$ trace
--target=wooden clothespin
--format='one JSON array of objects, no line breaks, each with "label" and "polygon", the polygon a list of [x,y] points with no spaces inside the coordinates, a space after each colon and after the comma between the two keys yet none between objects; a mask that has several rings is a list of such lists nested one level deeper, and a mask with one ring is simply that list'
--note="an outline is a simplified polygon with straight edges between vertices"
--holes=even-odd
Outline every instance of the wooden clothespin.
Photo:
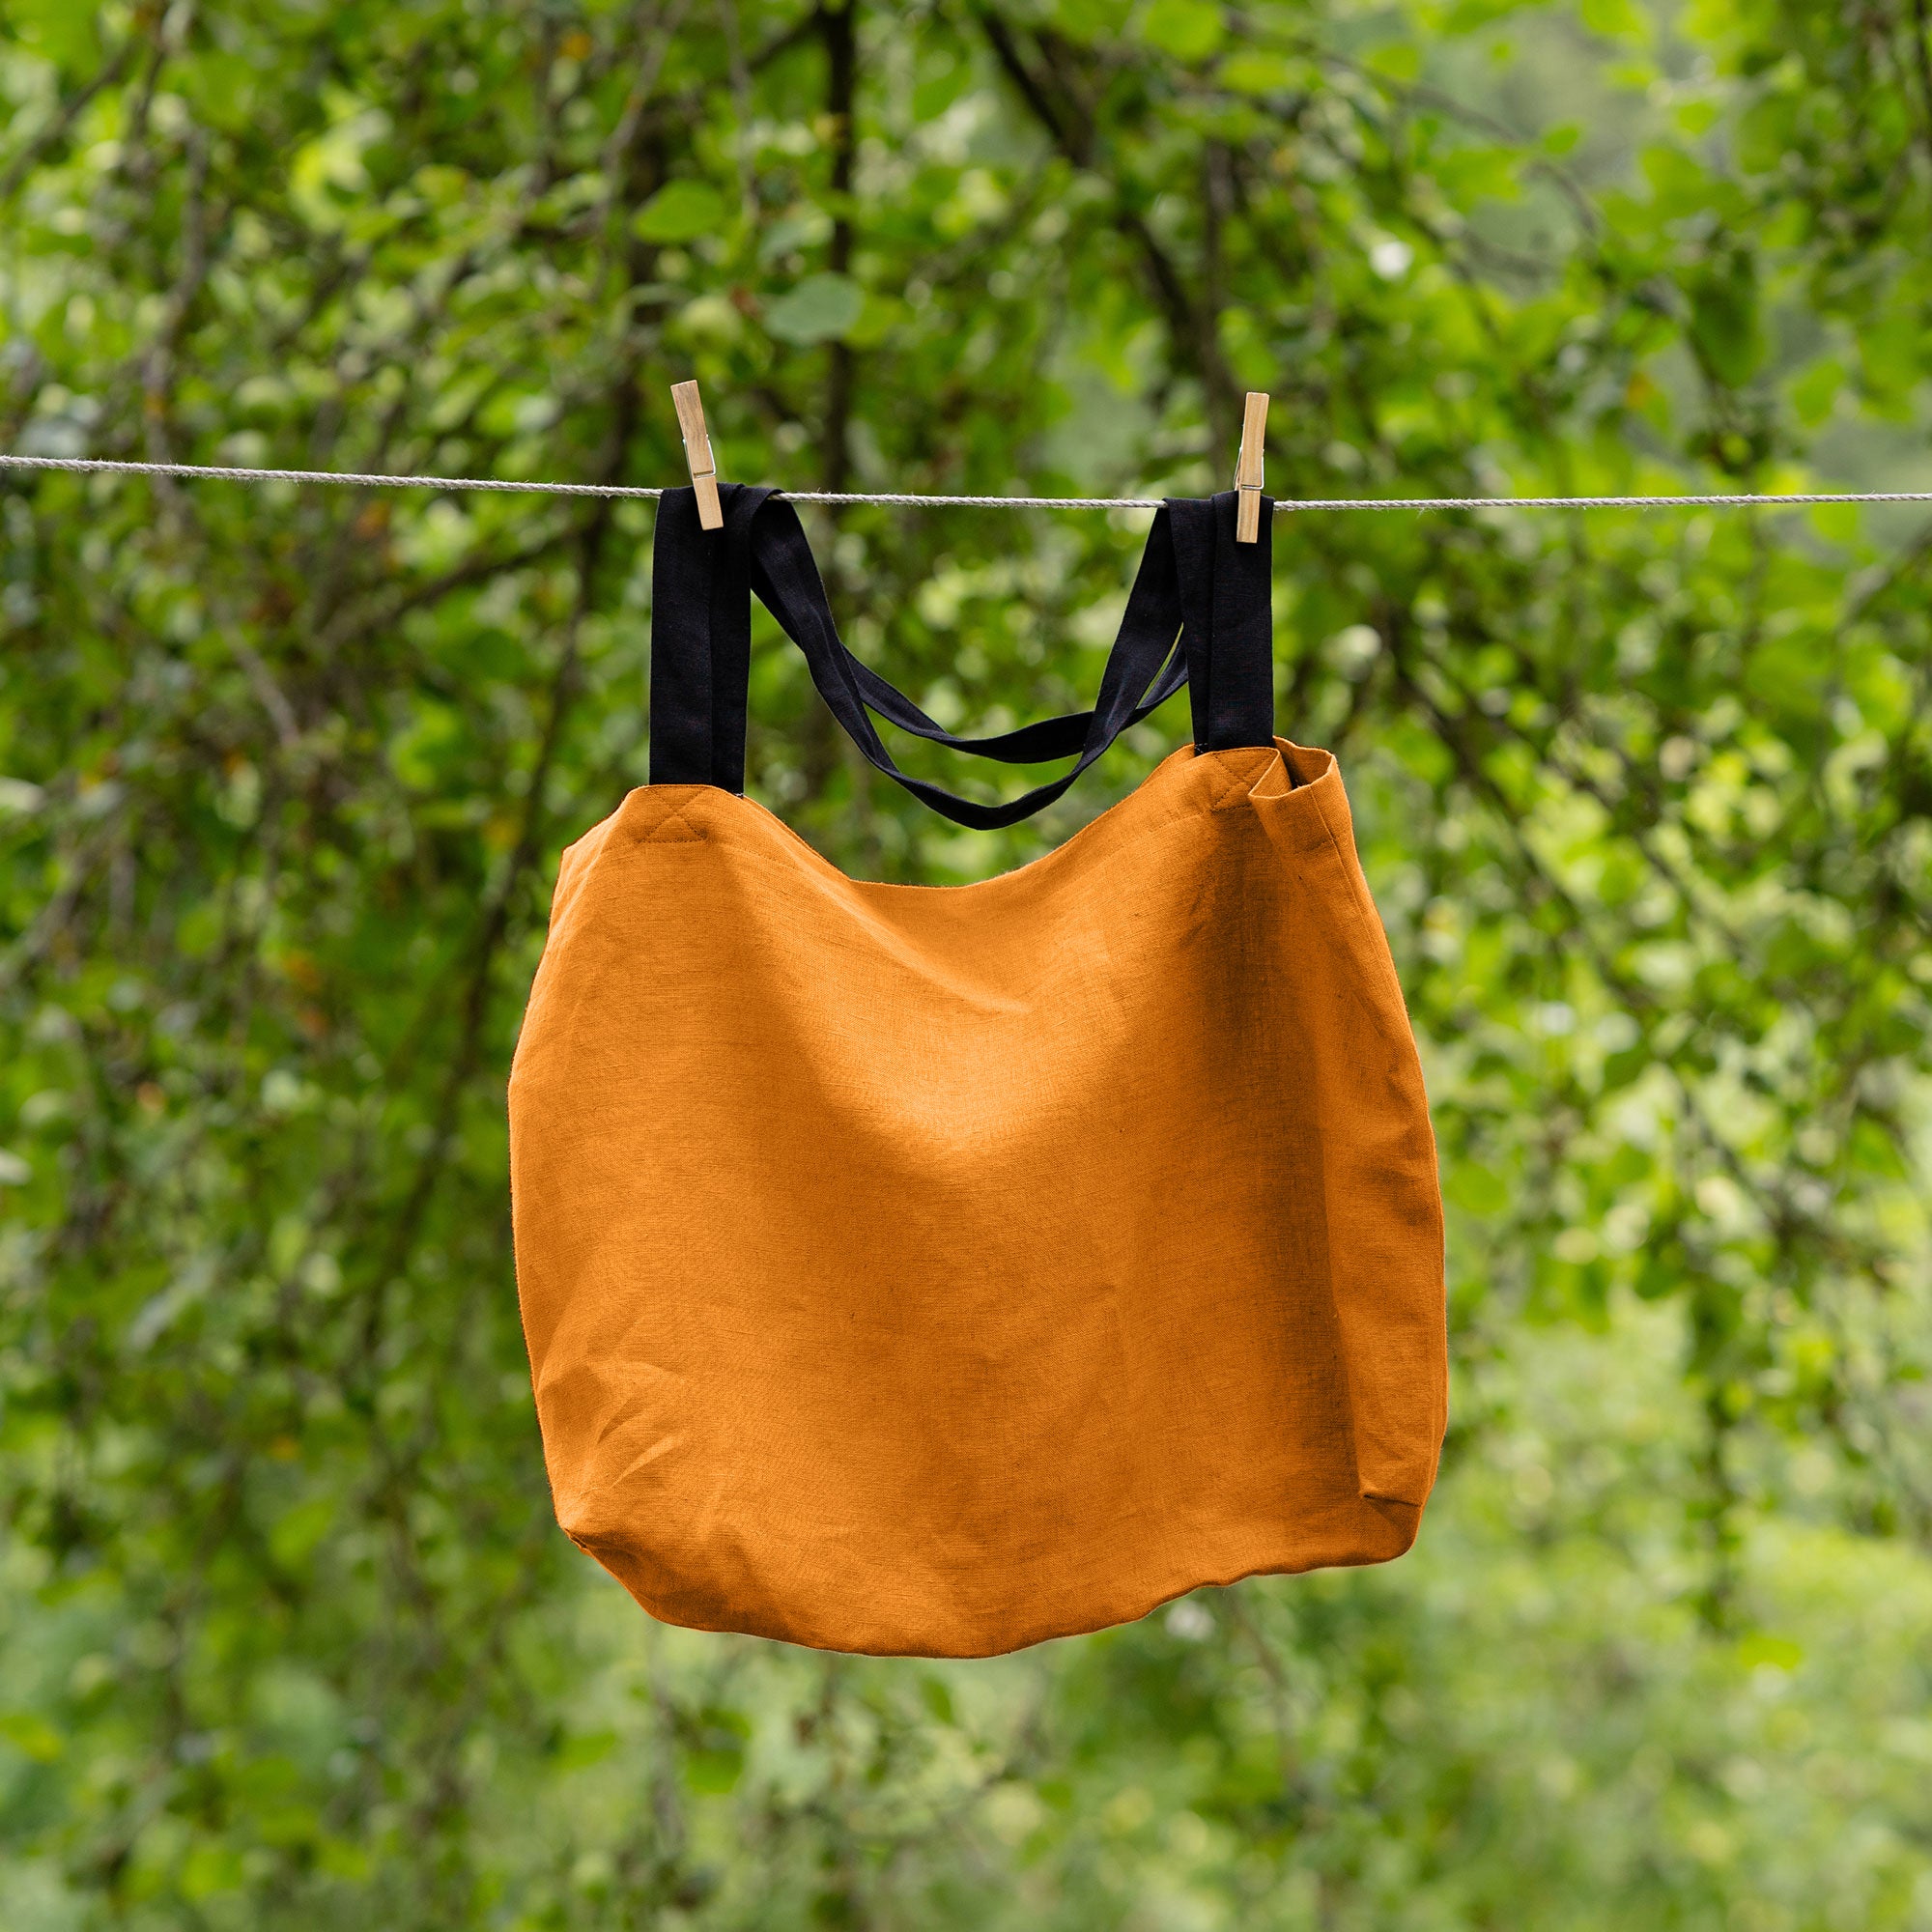
[{"label": "wooden clothespin", "polygon": [[1270,398],[1266,392],[1247,392],[1245,399],[1243,426],[1236,475],[1237,497],[1236,541],[1253,544],[1259,540],[1261,502],[1264,485],[1265,429]]},{"label": "wooden clothespin", "polygon": [[705,420],[698,383],[695,379],[671,385],[671,391],[696,492],[701,528],[722,529],[724,521],[718,490],[716,467]]}]

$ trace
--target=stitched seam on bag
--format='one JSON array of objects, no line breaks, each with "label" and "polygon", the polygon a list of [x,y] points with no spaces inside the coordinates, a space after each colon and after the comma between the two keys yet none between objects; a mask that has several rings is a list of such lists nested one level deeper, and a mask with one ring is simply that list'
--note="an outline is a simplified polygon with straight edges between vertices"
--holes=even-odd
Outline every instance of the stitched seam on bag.
[{"label": "stitched seam on bag", "polygon": [[[1011,871],[963,886],[945,887],[898,882],[870,881],[852,878],[828,861],[804,837],[768,808],[741,794],[737,795],[743,803],[749,804],[781,830],[836,881],[857,888],[889,883],[894,893],[913,895],[971,891],[1015,877],[1040,867],[1065,861],[1065,855],[1091,840],[1105,819],[1140,794],[1168,761],[1164,760],[1132,792],[1079,828],[1058,846]],[[1117,853],[1123,852],[1167,829],[1212,811],[1214,808],[1210,797],[1208,802],[1126,838],[1115,849]],[[734,845],[733,850],[744,850],[773,870],[788,870],[776,859]],[[1278,795],[1278,800],[1287,800],[1309,788],[1316,781],[1297,781],[1292,790]],[[1198,753],[1196,762],[1214,753]]]},{"label": "stitched seam on bag", "polygon": [[[906,885],[895,882],[886,882],[853,879],[826,861],[799,835],[794,832],[793,837],[798,838],[808,855],[818,858],[829,873],[831,882],[856,888],[866,888],[881,884],[890,884],[895,893],[953,893],[973,890],[1017,876],[1071,848],[1073,839],[1012,872],[996,875],[993,879],[974,882],[965,886],[944,887]],[[1124,839],[1107,856],[1110,862],[1154,838],[1162,836],[1212,811],[1211,803],[1173,817]],[[794,879],[800,875],[796,866],[744,845],[734,844],[731,849],[769,870]],[[1084,827],[1073,838],[1078,838],[1091,827]],[[773,819],[781,826],[784,822],[772,813]],[[813,876],[823,877],[814,868]]]},{"label": "stitched seam on bag", "polygon": [[1208,779],[1209,793],[1207,810],[1211,812],[1220,810],[1232,792],[1240,789],[1239,776],[1231,776],[1226,766],[1218,764],[1203,775]]},{"label": "stitched seam on bag", "polygon": [[[804,875],[817,878],[822,883],[863,889],[889,883],[894,893],[920,894],[972,891],[1016,877],[1072,851],[1101,821],[1097,818],[1089,822],[1059,846],[1012,871],[964,886],[943,887],[855,879],[828,862],[805,838],[773,811],[739,793],[736,798],[767,817],[799,848],[795,859],[805,860]],[[1109,864],[1151,838],[1165,835],[1218,809],[1211,793],[1208,802],[1122,838],[1108,855]],[[771,872],[793,880],[802,875],[798,864],[731,839],[727,848]],[[1301,781],[1293,789],[1265,802],[1278,805],[1310,790],[1315,781]],[[1332,834],[1317,801],[1314,809],[1325,834],[1332,843]],[[708,833],[667,842],[710,842]],[[1253,781],[1236,780],[1230,789],[1250,789]],[[1139,795],[1138,787],[1110,810]],[[638,842],[650,842],[654,835],[646,834]]]},{"label": "stitched seam on bag", "polygon": [[[1247,797],[1269,770],[1271,765],[1265,758],[1257,770],[1245,775],[1222,765],[1209,774],[1210,785],[1217,777],[1224,781],[1219,790],[1212,792],[1208,809],[1210,812],[1222,810],[1238,797]],[[1278,747],[1268,749],[1273,759],[1284,758]],[[1216,756],[1221,754],[1208,753],[1204,756]]]},{"label": "stitched seam on bag", "polygon": [[1415,1047],[1413,1023],[1382,922],[1357,858],[1351,863],[1353,844],[1352,835],[1346,850],[1335,825],[1325,808],[1318,812],[1327,833],[1327,846],[1337,863],[1346,890],[1346,917],[1352,918],[1365,942],[1377,975],[1381,979],[1384,991],[1391,994],[1420,1079],[1420,1059]]},{"label": "stitched seam on bag", "polygon": [[1394,967],[1385,929],[1358,864],[1344,847],[1332,822],[1325,811],[1321,814],[1328,835],[1327,844],[1341,873],[1347,917],[1351,918],[1367,943],[1379,974],[1385,977],[1385,990],[1392,990],[1406,1025],[1412,1026],[1408,1019],[1406,996]]},{"label": "stitched seam on bag", "polygon": [[[1065,855],[1093,841],[1101,823],[1139,795],[1163,767],[1158,766],[1132,791],[1075,831],[1059,845],[1009,872],[963,886],[948,887],[854,879],[825,859],[800,833],[768,808],[738,795],[779,828],[836,881],[858,888],[890,883],[894,892],[911,895],[971,891],[1057,863],[1065,863]],[[1122,851],[1176,824],[1184,823],[1212,807],[1197,807],[1125,838],[1117,849]],[[774,858],[748,850],[748,854],[775,870],[786,869]]]},{"label": "stitched seam on bag", "polygon": [[[705,842],[707,835],[700,829],[693,827],[683,816],[684,808],[678,808],[668,812],[645,836],[639,842]],[[676,831],[669,830],[672,826],[679,827]]]}]

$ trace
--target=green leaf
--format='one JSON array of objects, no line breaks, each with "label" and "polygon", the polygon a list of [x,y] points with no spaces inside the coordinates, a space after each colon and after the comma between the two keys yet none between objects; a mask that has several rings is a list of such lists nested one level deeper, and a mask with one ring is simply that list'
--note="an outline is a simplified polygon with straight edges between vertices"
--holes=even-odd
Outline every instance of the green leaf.
[{"label": "green leaf", "polygon": [[1474,33],[1534,4],[1536,0],[1450,0],[1450,4],[1436,18],[1442,32],[1451,36],[1461,36]]},{"label": "green leaf", "polygon": [[1708,371],[1719,381],[1735,388],[1748,382],[1762,364],[1766,351],[1753,269],[1748,257],[1741,255],[1699,277],[1691,286],[1691,340]]},{"label": "green leaf", "polygon": [[1661,1253],[1653,1252],[1640,1264],[1634,1286],[1638,1296],[1645,1300],[1659,1300],[1681,1291],[1687,1281],[1682,1255],[1676,1252]]},{"label": "green leaf", "polygon": [[1860,506],[1853,504],[1822,504],[1811,507],[1808,519],[1812,526],[1829,542],[1840,545],[1849,545],[1856,541],[1861,526],[1862,518]]},{"label": "green leaf", "polygon": [[1405,40],[1389,43],[1367,53],[1364,64],[1369,70],[1401,83],[1406,84],[1416,79],[1421,72],[1421,51],[1413,42]]},{"label": "green leaf", "polygon": [[633,217],[632,231],[642,240],[666,243],[682,243],[723,231],[728,219],[727,204],[717,188],[699,180],[680,179],[664,185]]},{"label": "green leaf", "polygon": [[1887,402],[1902,398],[1918,383],[1925,364],[1924,329],[1916,315],[1888,313],[1861,330],[1858,339],[1861,374],[1868,387]]},{"label": "green leaf", "polygon": [[188,1854],[182,1866],[180,1884],[183,1896],[195,1905],[216,1894],[237,1889],[242,1884],[244,1867],[240,1852],[232,1847],[215,1842],[198,1844]]},{"label": "green leaf", "polygon": [[278,1564],[292,1570],[305,1563],[335,1520],[336,1505],[330,1497],[314,1497],[286,1513],[275,1524],[270,1535],[270,1547]]},{"label": "green leaf", "polygon": [[726,1796],[736,1788],[744,1770],[744,1753],[741,1746],[714,1747],[687,1750],[684,1761],[685,1782],[695,1794],[704,1796]]},{"label": "green leaf", "polygon": [[849,276],[823,271],[807,277],[766,307],[764,322],[767,331],[776,338],[801,347],[841,338],[856,326],[865,310],[864,293]]},{"label": "green leaf", "polygon": [[1221,85],[1233,92],[1260,96],[1287,91],[1293,85],[1294,70],[1282,55],[1257,49],[1243,49],[1230,54],[1219,63],[1215,76]]},{"label": "green leaf", "polygon": [[611,1730],[606,1729],[573,1735],[567,1738],[556,1753],[556,1766],[561,1771],[583,1769],[601,1762],[616,1749],[618,1742],[617,1734]]},{"label": "green leaf", "polygon": [[1789,390],[1792,405],[1802,421],[1808,427],[1814,427],[1830,415],[1848,383],[1848,372],[1838,359],[1827,356],[1817,361],[1792,382]]},{"label": "green leaf", "polygon": [[1737,1645],[1738,1662],[1747,1669],[1770,1666],[1788,1673],[1798,1668],[1804,1662],[1805,1654],[1803,1646],[1794,1641],[1761,1633],[1750,1633],[1742,1638]]},{"label": "green leaf", "polygon": [[886,340],[906,317],[905,304],[894,298],[881,296],[867,292],[865,296],[860,318],[846,330],[843,338],[858,348],[873,347]]},{"label": "green leaf", "polygon": [[1485,199],[1511,203],[1520,199],[1520,154],[1512,148],[1491,146],[1460,148],[1437,156],[1433,172],[1445,193],[1461,207]]},{"label": "green leaf", "polygon": [[64,1747],[63,1739],[42,1718],[29,1712],[0,1713],[0,1737],[36,1763],[51,1763],[62,1755]]},{"label": "green leaf", "polygon": [[78,71],[98,64],[101,54],[96,29],[97,8],[87,0],[12,0],[7,14],[22,40],[69,71]]},{"label": "green leaf", "polygon": [[1444,1193],[1455,1205],[1478,1215],[1491,1215],[1501,1211],[1509,1203],[1509,1190],[1503,1179],[1489,1168],[1470,1162],[1462,1162],[1452,1168],[1444,1184]]},{"label": "green leaf", "polygon": [[1707,215],[1719,191],[1710,172],[1680,147],[1657,143],[1645,147],[1639,157],[1639,164],[1655,194],[1659,213],[1664,217],[1694,218],[1702,213]]},{"label": "green leaf", "polygon": [[1089,44],[1110,32],[1118,32],[1127,9],[1124,0],[1052,0],[1051,14],[1055,27],[1065,37],[1083,44]]},{"label": "green leaf", "polygon": [[936,120],[969,89],[973,78],[971,68],[964,61],[949,60],[941,71],[923,77],[914,90],[913,108],[916,119],[923,124]]},{"label": "green leaf", "polygon": [[253,70],[249,62],[234,55],[206,51],[185,67],[178,83],[205,119],[217,128],[232,131],[246,126]]},{"label": "green leaf", "polygon": [[1578,17],[1592,32],[1608,39],[1647,43],[1654,32],[1651,21],[1634,0],[1578,0]]},{"label": "green leaf", "polygon": [[1199,63],[1212,54],[1222,42],[1224,29],[1221,7],[1212,0],[1152,0],[1140,21],[1139,34],[1149,44],[1184,62]]}]

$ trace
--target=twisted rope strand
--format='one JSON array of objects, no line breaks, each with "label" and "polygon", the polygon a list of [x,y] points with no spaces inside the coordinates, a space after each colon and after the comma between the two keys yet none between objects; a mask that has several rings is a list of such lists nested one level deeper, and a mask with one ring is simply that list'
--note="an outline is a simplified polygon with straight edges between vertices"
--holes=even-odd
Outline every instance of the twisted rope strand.
[{"label": "twisted rope strand", "polygon": [[[409,488],[451,492],[471,491],[652,500],[666,494],[662,488],[607,484],[266,469],[0,453],[0,468],[265,483],[273,482],[372,488]],[[1834,504],[1932,502],[1932,491],[1890,492],[1732,493],[1557,497],[1345,497],[1275,500],[1275,512],[1507,509],[1635,509],[1799,506]],[[1159,510],[1162,499],[1064,497],[925,495],[902,493],[782,491],[778,494],[795,502],[937,507]]]}]

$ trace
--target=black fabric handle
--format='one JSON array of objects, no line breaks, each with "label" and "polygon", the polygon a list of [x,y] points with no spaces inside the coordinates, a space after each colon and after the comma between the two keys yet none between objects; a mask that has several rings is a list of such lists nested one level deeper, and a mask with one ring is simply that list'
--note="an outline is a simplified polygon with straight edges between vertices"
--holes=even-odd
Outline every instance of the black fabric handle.
[{"label": "black fabric handle", "polygon": [[[669,490],[660,501],[654,558],[651,697],[651,782],[699,782],[742,792],[750,643],[749,593],[754,591],[804,653],[817,691],[869,762],[950,819],[977,830],[1014,824],[1060,797],[1119,735],[1187,683],[1191,684],[1196,745],[1205,752],[1273,743],[1270,504],[1264,502],[1261,543],[1236,545],[1234,492],[1207,500],[1172,499],[1156,515],[1094,707],[980,740],[952,735],[849,651],[838,635],[812,554],[793,505],[765,487],[722,485],[724,528],[709,533],[699,527],[694,491]],[[1069,772],[1002,806],[960,798],[899,771],[872,724],[871,711],[902,729],[949,748],[1014,764],[1076,756]]]},{"label": "black fabric handle", "polygon": [[654,538],[649,733],[651,782],[697,782],[743,792],[751,630],[749,547],[754,503],[746,508],[742,487],[723,486],[721,493],[730,506],[724,530],[706,533],[700,526],[695,489],[668,489],[659,501]]},{"label": "black fabric handle", "polygon": [[[1093,712],[1078,712],[1037,722],[993,737],[974,739],[952,735],[890,683],[847,651],[867,706],[910,734],[960,751],[1006,763],[1040,763],[1077,754],[1082,749]],[[1176,649],[1153,685],[1127,723],[1138,723],[1186,684],[1188,672],[1185,651]]]},{"label": "black fabric handle", "polygon": [[1271,559],[1272,499],[1261,498],[1258,541],[1250,545],[1236,542],[1237,493],[1230,491],[1208,499],[1169,499],[1166,512],[1173,520],[1195,739],[1199,751],[1216,751],[1273,744]]}]

